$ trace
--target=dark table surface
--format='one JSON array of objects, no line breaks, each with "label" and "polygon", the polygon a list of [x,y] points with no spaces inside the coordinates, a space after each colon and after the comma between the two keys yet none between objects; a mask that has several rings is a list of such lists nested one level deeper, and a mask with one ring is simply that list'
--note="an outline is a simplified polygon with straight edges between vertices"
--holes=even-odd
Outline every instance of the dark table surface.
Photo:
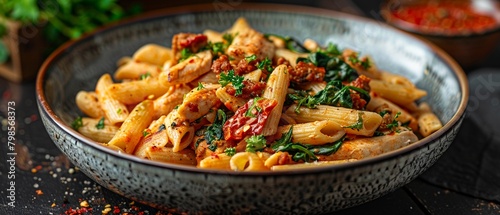
[{"label": "dark table surface", "polygon": [[[145,214],[168,214],[168,212],[157,210],[120,196],[102,187],[94,182],[72,165],[67,159],[56,147],[48,136],[40,119],[35,99],[35,88],[33,80],[20,84],[11,83],[0,78],[0,93],[1,97],[0,108],[1,138],[0,171],[0,214],[100,214],[107,208],[111,209],[110,214],[116,213]],[[456,180],[455,176],[443,176],[433,167],[422,176],[403,187],[378,199],[356,207],[343,210],[334,214],[500,214],[500,206],[498,199],[482,196],[479,190],[469,189],[461,189],[459,184],[451,182]],[[364,2],[357,0],[341,0],[337,1],[311,1],[307,5],[328,8],[361,15],[376,19],[379,2],[375,1]],[[10,160],[13,155],[9,153],[7,142],[8,107],[14,104],[16,129],[15,165],[11,166]],[[500,71],[500,43],[494,53],[477,68],[465,70],[470,78],[476,71]],[[443,157],[453,156],[455,142]],[[15,177],[15,185],[11,186],[6,182],[11,181],[9,177]],[[447,161],[442,158],[436,163],[437,167]],[[82,202],[87,202],[91,206],[86,208],[81,207]],[[474,132],[462,127],[461,133]],[[15,199],[10,198],[12,189],[15,189]],[[431,180],[436,177],[440,180]]]}]

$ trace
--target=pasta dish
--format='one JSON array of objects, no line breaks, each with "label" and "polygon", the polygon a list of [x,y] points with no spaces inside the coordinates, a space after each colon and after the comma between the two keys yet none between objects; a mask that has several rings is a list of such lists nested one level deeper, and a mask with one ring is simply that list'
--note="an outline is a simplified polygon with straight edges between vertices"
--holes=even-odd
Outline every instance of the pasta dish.
[{"label": "pasta dish", "polygon": [[149,160],[233,171],[268,171],[289,170],[350,162],[378,155],[401,148],[429,135],[443,126],[426,102],[416,102],[426,95],[426,91],[420,89],[405,77],[378,69],[371,58],[351,49],[340,49],[334,44],[321,45],[312,39],[307,39],[302,42],[287,36],[262,33],[252,28],[244,18],[239,18],[230,28],[222,32],[207,29],[201,33],[179,33],[173,36],[171,48],[155,44],[146,44],[134,52],[132,56],[120,58],[115,73],[101,75],[93,91],[80,91],[76,96],[76,104],[83,114],[71,124],[74,129],[91,139],[113,149]]}]

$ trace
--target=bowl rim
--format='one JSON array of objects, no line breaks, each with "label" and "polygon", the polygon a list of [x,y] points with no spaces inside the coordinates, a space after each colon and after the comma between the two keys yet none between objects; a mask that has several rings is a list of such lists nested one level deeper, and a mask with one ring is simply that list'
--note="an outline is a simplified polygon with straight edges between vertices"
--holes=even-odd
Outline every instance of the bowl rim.
[{"label": "bowl rim", "polygon": [[197,168],[193,166],[165,163],[140,158],[130,154],[122,153],[111,149],[88,138],[73,129],[60,118],[55,113],[49,105],[44,92],[44,85],[47,71],[53,64],[53,62],[70,50],[73,46],[90,39],[101,33],[125,26],[137,22],[160,18],[166,16],[172,16],[190,13],[213,12],[213,4],[205,4],[187,5],[156,10],[109,24],[84,35],[78,39],[68,41],[56,49],[44,62],[40,68],[36,80],[36,98],[40,111],[48,115],[49,119],[62,130],[89,147],[113,157],[141,165],[197,174],[207,174],[241,176],[251,177],[256,176],[280,176],[310,174],[341,171],[383,162],[389,160],[409,154],[416,150],[426,147],[445,133],[458,123],[465,112],[469,95],[469,88],[466,75],[458,63],[454,60],[446,53],[435,45],[429,42],[393,27],[385,23],[364,17],[354,15],[327,9],[305,6],[281,4],[257,3],[242,3],[234,7],[235,10],[252,11],[268,11],[295,13],[302,15],[308,15],[335,18],[345,18],[357,21],[366,22],[391,29],[414,39],[420,41],[426,45],[451,68],[462,93],[457,111],[447,123],[439,130],[429,136],[402,148],[376,156],[352,162],[329,166],[323,166],[290,171],[269,171],[247,172]]},{"label": "bowl rim", "polygon": [[[500,33],[500,22],[498,19],[494,28],[491,28],[484,31],[478,32],[467,32],[455,34],[450,33],[448,34],[440,32],[425,31],[419,30],[419,28],[415,25],[398,18],[394,17],[391,12],[390,13],[392,4],[398,3],[398,0],[384,0],[380,6],[380,16],[390,25],[398,28],[421,36],[446,39],[457,39],[474,38],[492,35],[493,34]],[[492,1],[496,6],[498,11],[500,12],[500,1]]]}]

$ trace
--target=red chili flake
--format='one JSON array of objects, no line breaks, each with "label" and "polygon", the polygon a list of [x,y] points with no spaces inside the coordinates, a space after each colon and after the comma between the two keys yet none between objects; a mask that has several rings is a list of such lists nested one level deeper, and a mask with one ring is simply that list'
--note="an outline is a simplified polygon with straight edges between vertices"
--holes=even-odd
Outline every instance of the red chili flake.
[{"label": "red chili flake", "polygon": [[114,206],[113,213],[115,214],[119,214],[121,211],[119,207],[118,206]]}]

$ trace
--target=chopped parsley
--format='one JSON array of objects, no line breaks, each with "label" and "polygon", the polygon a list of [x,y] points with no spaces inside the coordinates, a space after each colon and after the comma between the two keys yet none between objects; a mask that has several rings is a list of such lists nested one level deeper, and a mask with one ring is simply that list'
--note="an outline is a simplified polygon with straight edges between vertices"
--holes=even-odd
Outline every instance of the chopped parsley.
[{"label": "chopped parsley", "polygon": [[180,62],[184,61],[185,60],[194,55],[194,53],[192,53],[190,49],[186,48],[185,48],[181,50],[181,57],[179,61]]},{"label": "chopped parsley", "polygon": [[229,70],[227,74],[225,73],[221,73],[220,75],[219,82],[221,85],[223,87],[231,83],[234,88],[235,88],[236,92],[235,91],[235,96],[241,95],[244,86],[243,82],[244,78],[245,77],[234,74],[234,70]]},{"label": "chopped parsley", "polygon": [[216,142],[217,140],[221,140],[223,137],[223,126],[227,119],[225,112],[219,109],[218,111],[217,109],[217,114],[215,119],[213,123],[207,127],[205,131],[204,138],[207,142],[209,150],[215,151],[217,148]]},{"label": "chopped parsley", "polygon": [[266,147],[266,140],[264,136],[262,135],[254,135],[245,140],[247,144],[246,147],[246,151],[249,152],[256,153],[254,152],[260,151]]},{"label": "chopped parsley", "polygon": [[371,67],[372,64],[370,60],[369,59],[369,58],[364,59],[366,60],[361,61],[361,65],[365,70]]},{"label": "chopped parsley", "polygon": [[145,129],[144,131],[143,129],[142,135],[143,133],[143,137],[145,137],[149,135],[150,134],[151,134],[150,130],[149,129]]},{"label": "chopped parsley", "polygon": [[145,73],[140,75],[140,80],[143,80],[151,76],[152,75],[148,72]]},{"label": "chopped parsley", "polygon": [[245,60],[248,62],[251,62],[256,60],[257,58],[258,57],[254,54],[246,57],[245,56]]},{"label": "chopped parsley", "polygon": [[234,156],[236,154],[236,150],[235,147],[229,147],[225,149],[224,152],[226,155],[230,156]]},{"label": "chopped parsley", "polygon": [[363,128],[363,119],[362,117],[364,113],[363,112],[359,112],[358,114],[358,118],[357,122],[349,126],[343,127],[346,128],[355,129],[359,130]]},{"label": "chopped parsley", "polygon": [[238,33],[234,33],[236,34],[234,35],[228,33],[224,33],[226,34],[223,34],[222,38],[228,43],[228,45],[232,44],[232,43],[234,39],[234,37],[238,35]]},{"label": "chopped parsley", "polygon": [[122,113],[122,109],[120,107],[116,112],[117,114],[121,114]]},{"label": "chopped parsley", "polygon": [[198,85],[196,89],[199,91],[200,90],[204,88],[203,84],[200,82],[198,82]]},{"label": "chopped parsley", "polygon": [[379,112],[379,114],[382,118],[383,117],[390,112],[387,110],[383,110]]},{"label": "chopped parsley", "polygon": [[394,117],[394,118],[391,123],[387,124],[386,127],[391,130],[392,130],[397,127],[399,126],[399,122],[397,120],[398,117],[400,116],[401,112],[397,112],[395,116]]},{"label": "chopped parsley", "polygon": [[268,58],[266,56],[266,58],[257,64],[257,68],[263,70],[267,70],[265,71],[272,72],[273,70],[272,65],[272,61]]},{"label": "chopped parsley", "polygon": [[95,127],[100,130],[101,128],[102,130],[105,126],[104,122],[105,118],[103,116],[98,122]]},{"label": "chopped parsley", "polygon": [[77,130],[83,126],[82,117],[80,116],[78,117],[71,123],[71,127],[76,130]]}]

